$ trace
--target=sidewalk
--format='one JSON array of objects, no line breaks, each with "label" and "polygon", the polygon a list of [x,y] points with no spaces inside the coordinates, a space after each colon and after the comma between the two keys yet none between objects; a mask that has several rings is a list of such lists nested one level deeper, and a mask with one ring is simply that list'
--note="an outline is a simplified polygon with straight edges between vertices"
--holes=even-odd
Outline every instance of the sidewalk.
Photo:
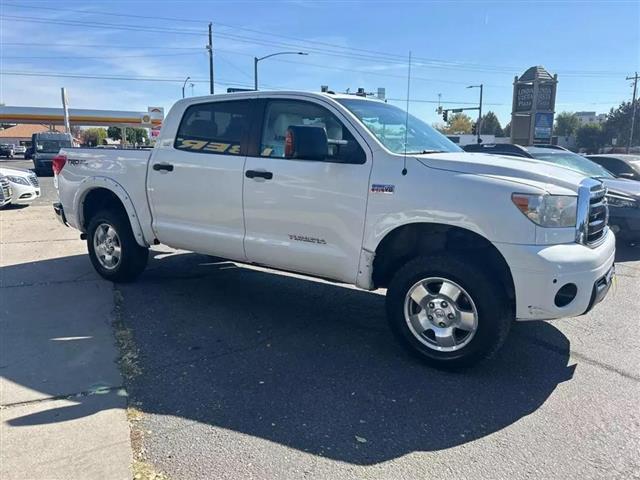
[{"label": "sidewalk", "polygon": [[111,284],[99,279],[86,256],[86,248],[77,231],[65,228],[55,220],[51,207],[30,206],[26,208],[0,211],[0,475],[3,480],[93,478],[123,480],[131,478],[131,451],[129,429],[125,413],[126,399],[116,361],[117,353],[111,322],[113,307],[113,292]]}]

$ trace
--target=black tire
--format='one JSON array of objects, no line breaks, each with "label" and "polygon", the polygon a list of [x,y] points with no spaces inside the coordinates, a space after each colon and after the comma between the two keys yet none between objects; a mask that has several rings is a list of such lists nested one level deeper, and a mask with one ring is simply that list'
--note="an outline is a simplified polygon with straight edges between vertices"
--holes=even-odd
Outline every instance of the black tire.
[{"label": "black tire", "polygon": [[[386,299],[387,316],[393,333],[409,351],[432,366],[444,369],[458,369],[470,367],[495,354],[503,344],[507,337],[513,320],[513,313],[502,285],[484,269],[465,258],[449,254],[430,257],[418,257],[409,261],[396,272],[388,288]],[[477,329],[466,345],[455,351],[440,351],[426,345],[413,334],[405,317],[405,299],[410,290],[417,282],[430,277],[440,277],[454,282],[465,290],[472,299],[477,311]]]},{"label": "black tire", "polygon": [[[87,232],[87,247],[92,264],[96,270],[103,278],[115,282],[130,282],[136,279],[144,270],[148,262],[148,248],[141,247],[136,241],[127,216],[121,211],[107,209],[97,212],[89,221]],[[116,232],[118,236],[121,256],[114,268],[109,269],[102,265],[94,246],[94,238],[97,228],[105,224],[111,226]]]}]

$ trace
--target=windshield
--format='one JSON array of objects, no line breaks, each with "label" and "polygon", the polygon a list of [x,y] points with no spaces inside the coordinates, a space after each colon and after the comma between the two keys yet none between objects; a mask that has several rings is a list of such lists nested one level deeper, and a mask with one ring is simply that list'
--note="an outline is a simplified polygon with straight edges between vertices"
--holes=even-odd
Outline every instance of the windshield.
[{"label": "windshield", "polygon": [[71,142],[68,140],[41,140],[37,142],[37,151],[43,153],[57,153],[62,148],[67,148],[71,147]]},{"label": "windshield", "polygon": [[[355,99],[339,99],[338,101],[354,114],[381,143],[393,153],[401,154],[405,152],[405,134],[406,112],[397,107],[384,103]],[[409,114],[408,121],[408,129],[406,133],[406,153],[411,154],[438,152],[457,152],[462,151],[458,146],[424,122]]]},{"label": "windshield", "polygon": [[609,172],[601,166],[582,156],[567,151],[540,149],[532,149],[527,150],[532,154],[534,158],[557,164],[577,171],[591,177],[595,177],[614,178]]}]

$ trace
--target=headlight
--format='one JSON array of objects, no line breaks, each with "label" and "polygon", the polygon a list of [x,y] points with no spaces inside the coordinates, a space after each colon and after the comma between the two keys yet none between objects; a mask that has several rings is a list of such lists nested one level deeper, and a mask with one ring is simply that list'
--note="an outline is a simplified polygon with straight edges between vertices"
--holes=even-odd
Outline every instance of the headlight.
[{"label": "headlight", "polygon": [[23,177],[11,176],[7,176],[7,179],[11,182],[24,185],[29,185],[29,181],[25,178]]},{"label": "headlight", "polygon": [[622,207],[633,208],[638,206],[638,202],[633,198],[619,193],[614,194],[610,192],[606,197],[609,206],[614,207]]},{"label": "headlight", "polygon": [[537,225],[547,228],[554,228],[575,227],[577,220],[577,196],[571,196],[527,194],[514,193],[512,196],[512,201],[521,212]]}]

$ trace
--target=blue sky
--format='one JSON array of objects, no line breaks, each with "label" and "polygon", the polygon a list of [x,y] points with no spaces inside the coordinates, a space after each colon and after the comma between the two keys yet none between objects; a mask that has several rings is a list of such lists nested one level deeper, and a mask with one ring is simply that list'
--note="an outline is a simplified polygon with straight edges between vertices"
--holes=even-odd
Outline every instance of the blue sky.
[{"label": "blue sky", "polygon": [[[71,107],[140,110],[155,104],[167,108],[181,95],[182,79],[190,76],[194,81],[187,84],[186,94],[207,95],[208,62],[205,48],[207,21],[214,23],[216,89],[219,93],[231,85],[250,86],[254,79],[252,58],[284,50],[309,51],[309,56],[282,56],[260,62],[261,88],[318,90],[323,83],[338,91],[363,87],[369,91],[385,86],[389,99],[406,99],[407,55],[412,51],[411,111],[430,123],[440,121],[434,110],[440,93],[447,107],[463,106],[477,101],[478,91],[464,88],[470,84],[485,83],[485,110],[495,110],[504,126],[510,117],[513,78],[532,65],[542,65],[559,77],[556,111],[606,111],[631,97],[631,86],[624,78],[640,68],[640,1],[564,1],[370,2],[243,1],[225,2],[203,1],[58,1],[0,0],[0,71],[0,101],[8,105],[59,106],[61,85],[67,88]],[[121,80],[94,78],[62,78],[40,74],[62,74],[153,78],[161,81]]]}]

